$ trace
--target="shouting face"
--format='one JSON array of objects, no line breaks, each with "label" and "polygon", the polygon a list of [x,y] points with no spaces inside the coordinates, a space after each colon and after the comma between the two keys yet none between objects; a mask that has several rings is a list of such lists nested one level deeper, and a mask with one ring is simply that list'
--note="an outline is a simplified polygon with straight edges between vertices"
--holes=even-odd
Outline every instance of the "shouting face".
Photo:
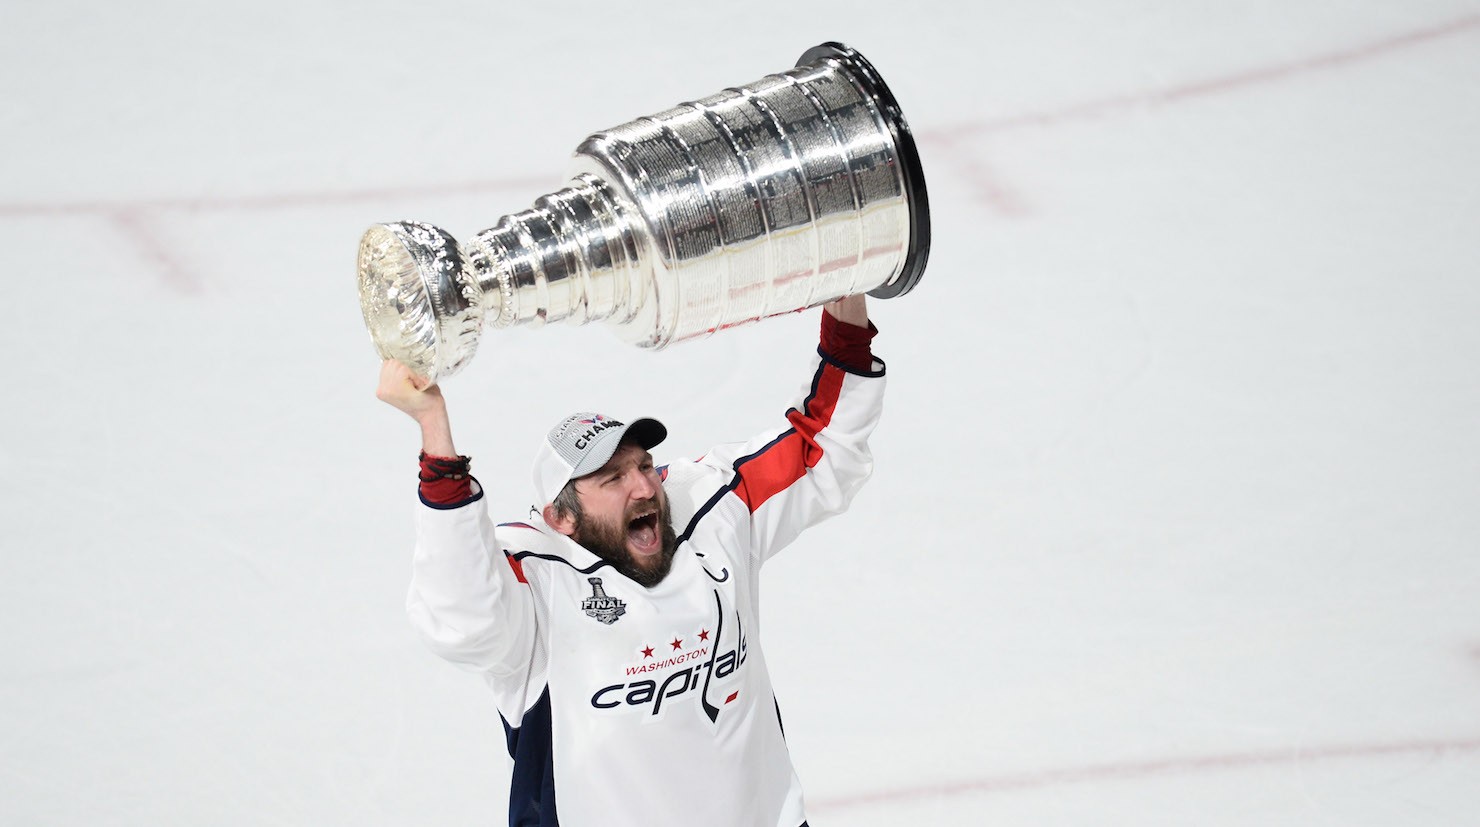
[{"label": "shouting face", "polygon": [[657,470],[648,451],[633,443],[624,442],[610,460],[599,470],[572,482],[577,500],[570,508],[559,509],[560,501],[546,510],[546,522],[611,564],[625,576],[645,586],[652,586],[662,581],[670,569],[676,547],[676,536],[671,524],[668,505]]}]

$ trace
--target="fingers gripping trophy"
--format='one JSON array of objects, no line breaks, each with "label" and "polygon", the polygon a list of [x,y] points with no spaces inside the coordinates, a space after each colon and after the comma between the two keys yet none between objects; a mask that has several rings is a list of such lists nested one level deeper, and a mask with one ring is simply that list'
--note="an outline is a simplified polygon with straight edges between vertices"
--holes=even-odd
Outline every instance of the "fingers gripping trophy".
[{"label": "fingers gripping trophy", "polygon": [[924,271],[931,240],[925,180],[913,136],[893,95],[873,66],[855,50],[834,42],[808,49],[790,70],[591,135],[574,152],[568,184],[461,244],[443,229],[415,221],[377,224],[363,235],[358,256],[358,289],[365,322],[381,358],[394,359],[435,383],[469,363],[486,328],[605,321],[626,341],[651,349],[856,294],[892,298],[914,289]]}]

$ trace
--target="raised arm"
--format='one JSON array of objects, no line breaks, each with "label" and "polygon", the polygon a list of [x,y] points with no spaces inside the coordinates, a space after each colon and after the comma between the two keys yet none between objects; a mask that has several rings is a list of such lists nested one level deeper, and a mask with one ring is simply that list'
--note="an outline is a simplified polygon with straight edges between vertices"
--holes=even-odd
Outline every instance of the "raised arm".
[{"label": "raised arm", "polygon": [[868,328],[870,323],[864,295],[860,294],[839,299],[824,305],[825,311],[839,321],[861,328]]},{"label": "raised arm", "polygon": [[828,303],[821,321],[820,343],[800,399],[786,412],[783,425],[745,442],[717,447],[702,462],[731,472],[730,492],[749,516],[753,552],[763,560],[787,545],[805,528],[844,510],[871,473],[873,464],[867,441],[880,415],[884,385],[884,364],[873,356],[870,344],[874,334],[862,295]]},{"label": "raised arm", "polygon": [[412,372],[408,367],[396,360],[385,360],[382,365],[376,397],[409,415],[421,428],[423,450],[426,454],[443,457],[456,457],[445,400],[438,386]]},{"label": "raised arm", "polygon": [[482,490],[469,472],[469,459],[456,454],[446,402],[439,388],[395,361],[385,361],[381,370],[376,397],[409,415],[421,429],[420,493],[411,583],[406,606],[411,623],[429,647],[441,657],[475,671],[513,676],[528,668],[536,630],[531,592],[507,559],[482,501]]}]

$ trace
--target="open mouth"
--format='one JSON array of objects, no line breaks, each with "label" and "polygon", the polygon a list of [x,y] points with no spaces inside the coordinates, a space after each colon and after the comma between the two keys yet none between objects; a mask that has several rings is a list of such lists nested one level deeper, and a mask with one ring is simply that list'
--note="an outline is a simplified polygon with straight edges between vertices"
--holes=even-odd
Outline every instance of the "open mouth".
[{"label": "open mouth", "polygon": [[650,550],[658,546],[658,516],[656,511],[638,517],[630,521],[627,527],[627,537],[630,544],[640,551]]}]

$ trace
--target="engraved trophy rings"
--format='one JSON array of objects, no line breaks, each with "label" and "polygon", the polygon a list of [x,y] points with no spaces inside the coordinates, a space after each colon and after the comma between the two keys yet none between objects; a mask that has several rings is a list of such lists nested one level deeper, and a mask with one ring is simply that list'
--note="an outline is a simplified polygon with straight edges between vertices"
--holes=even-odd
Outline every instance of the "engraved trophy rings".
[{"label": "engraved trophy rings", "polygon": [[576,148],[567,187],[536,199],[532,208],[507,216],[463,245],[439,227],[412,221],[372,225],[359,244],[358,285],[364,320],[381,358],[396,358],[433,381],[453,374],[469,362],[485,329],[521,325],[604,321],[631,344],[654,348],[859,293],[887,299],[910,291],[922,277],[931,241],[925,181],[912,134],[890,90],[863,55],[836,42],[809,49],[792,69],[593,134]]}]

